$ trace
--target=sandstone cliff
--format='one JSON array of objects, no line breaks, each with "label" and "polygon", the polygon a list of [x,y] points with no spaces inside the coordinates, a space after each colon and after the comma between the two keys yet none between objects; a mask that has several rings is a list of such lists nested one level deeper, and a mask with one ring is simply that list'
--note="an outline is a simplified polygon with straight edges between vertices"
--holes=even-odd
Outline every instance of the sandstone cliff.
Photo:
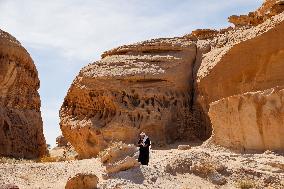
[{"label": "sandstone cliff", "polygon": [[[198,63],[195,92],[195,106],[201,109],[202,114],[196,114],[201,118],[203,124],[211,127],[211,123],[207,113],[209,109],[209,104],[220,99],[228,97],[233,95],[242,94],[246,92],[262,90],[284,85],[284,78],[282,73],[284,69],[283,53],[284,45],[284,13],[281,13],[255,26],[246,26],[228,30],[224,34],[220,33],[214,36],[209,40],[199,40],[198,42],[201,49],[207,46],[210,50],[203,54]],[[268,9],[267,2],[258,10]],[[216,116],[211,118],[216,120]],[[220,124],[216,128],[222,127]],[[274,7],[272,3],[270,7]],[[280,138],[279,140],[284,140]],[[282,146],[282,151],[284,146]],[[263,150],[268,148],[263,148]]]},{"label": "sandstone cliff", "polygon": [[38,74],[34,64],[29,54],[14,37],[0,29],[0,156],[9,156],[25,158],[35,158],[44,155],[46,152],[46,146],[45,139],[43,135],[43,130],[40,109],[40,98],[38,93],[39,83]]},{"label": "sandstone cliff", "polygon": [[173,141],[177,139],[195,139],[200,133],[197,128],[192,127],[192,116],[190,108],[192,101],[192,69],[196,54],[196,44],[183,38],[174,38],[172,39],[157,39],[120,47],[107,52],[102,55],[102,60],[89,65],[82,69],[74,81],[65,99],[60,112],[61,120],[61,129],[65,137],[83,157],[87,157],[95,155],[102,149],[103,149],[113,140],[123,141],[127,143],[132,143],[136,141],[138,136],[141,131],[145,131],[151,138],[153,143],[165,143]]},{"label": "sandstone cliff", "polygon": [[[222,30],[200,29],[182,37],[158,39],[143,42],[131,45],[122,46],[104,53],[101,60],[89,65],[82,69],[71,86],[60,110],[61,124],[61,129],[65,137],[75,148],[82,157],[88,157],[96,155],[99,151],[107,147],[112,141],[119,140],[128,143],[134,142],[139,132],[143,131],[150,135],[154,143],[168,143],[178,140],[203,140],[208,138],[211,134],[212,125],[208,114],[210,103],[233,95],[242,94],[246,92],[269,89],[279,85],[284,85],[282,73],[284,69],[283,55],[284,43],[283,39],[284,25],[283,1],[268,0],[256,12],[250,13],[247,17],[257,17],[257,22],[245,21],[241,24],[231,18],[228,19],[238,27],[230,27]],[[214,126],[214,131],[222,126]],[[263,149],[267,147],[262,145]]]},{"label": "sandstone cliff", "polygon": [[261,150],[266,149],[279,151],[283,150],[284,144],[284,124],[283,126],[284,118],[283,116],[284,112],[284,89],[278,88],[273,88],[263,91],[255,92],[251,92],[222,99],[218,101],[211,103],[209,114],[212,122],[213,130],[213,134],[212,138],[213,142],[220,144],[223,146],[244,151],[248,149],[251,150]]}]

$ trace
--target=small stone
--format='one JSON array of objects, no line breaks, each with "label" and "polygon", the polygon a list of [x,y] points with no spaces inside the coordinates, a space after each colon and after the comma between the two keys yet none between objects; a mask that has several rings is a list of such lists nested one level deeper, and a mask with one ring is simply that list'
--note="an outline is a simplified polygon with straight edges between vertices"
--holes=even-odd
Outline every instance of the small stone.
[{"label": "small stone", "polygon": [[214,173],[210,174],[208,178],[209,178],[209,179],[213,184],[222,185],[226,184],[227,182],[227,181],[224,177],[217,173]]},{"label": "small stone", "polygon": [[189,145],[179,145],[178,148],[178,150],[187,150],[191,149],[191,146]]}]

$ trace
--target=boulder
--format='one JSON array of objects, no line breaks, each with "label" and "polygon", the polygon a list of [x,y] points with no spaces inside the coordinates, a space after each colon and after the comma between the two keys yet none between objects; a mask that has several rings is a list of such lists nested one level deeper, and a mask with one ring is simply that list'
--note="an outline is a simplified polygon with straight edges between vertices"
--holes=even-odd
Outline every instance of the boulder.
[{"label": "boulder", "polygon": [[67,147],[68,145],[68,141],[63,137],[65,136],[61,135],[56,138],[56,142],[58,147]]},{"label": "boulder", "polygon": [[85,174],[79,173],[73,177],[68,179],[68,182],[66,184],[65,189],[96,189],[97,187],[98,181],[98,177],[96,175],[92,174]]},{"label": "boulder", "polygon": [[178,150],[187,150],[191,149],[191,146],[189,145],[179,145],[178,148]]},{"label": "boulder", "polygon": [[33,61],[29,54],[13,36],[4,31],[0,30],[0,156],[9,156],[19,158],[37,158],[46,154],[47,152],[46,144],[43,132],[43,126],[40,109],[40,97],[38,91],[40,84],[37,71]]},{"label": "boulder", "polygon": [[284,88],[273,88],[268,90],[256,92],[251,92],[239,95],[228,97],[217,101],[210,104],[210,108],[209,113],[213,128],[212,140],[216,143],[226,147],[243,151],[250,150],[258,150],[262,151],[269,150],[284,151],[284,126],[283,124],[284,120],[283,116],[284,112]]},{"label": "boulder", "polygon": [[117,142],[119,143],[114,143],[108,148],[101,152],[100,152],[99,156],[101,160],[101,161],[106,167],[106,175],[122,171],[136,167],[140,165],[140,164],[136,158],[135,155],[138,151],[137,147],[133,145],[128,145],[121,142]]},{"label": "boulder", "polygon": [[125,159],[127,156],[131,157],[135,155],[135,154],[138,150],[136,146],[128,144],[128,145],[121,142],[120,142],[112,144],[109,148],[108,148],[103,151],[99,154],[101,161],[101,162],[105,164],[112,163]]},{"label": "boulder", "polygon": [[107,164],[106,167],[106,173],[109,174],[117,173],[118,172],[123,171],[136,167],[140,166],[140,163],[133,157],[131,157],[127,156],[126,158],[117,162],[111,164]]}]

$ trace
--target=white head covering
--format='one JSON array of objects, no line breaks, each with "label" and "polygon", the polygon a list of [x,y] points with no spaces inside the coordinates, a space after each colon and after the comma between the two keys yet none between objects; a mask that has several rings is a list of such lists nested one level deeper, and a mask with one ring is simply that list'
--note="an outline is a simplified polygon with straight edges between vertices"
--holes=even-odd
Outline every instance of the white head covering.
[{"label": "white head covering", "polygon": [[143,131],[142,133],[141,131],[140,136],[144,136],[143,141],[142,139],[142,144],[145,145],[145,143],[148,138],[148,137]]},{"label": "white head covering", "polygon": [[146,135],[143,131],[142,133],[141,131],[140,136],[142,135],[146,136]]}]

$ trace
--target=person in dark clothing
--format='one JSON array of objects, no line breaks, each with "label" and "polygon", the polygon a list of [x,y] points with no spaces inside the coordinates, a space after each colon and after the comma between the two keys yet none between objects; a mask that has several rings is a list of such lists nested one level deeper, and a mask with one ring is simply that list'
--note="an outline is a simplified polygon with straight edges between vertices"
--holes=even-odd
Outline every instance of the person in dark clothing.
[{"label": "person in dark clothing", "polygon": [[139,162],[143,165],[148,165],[149,161],[149,148],[151,144],[151,142],[148,136],[143,132],[140,134],[140,138],[138,142],[139,150],[139,155],[138,162]]}]

